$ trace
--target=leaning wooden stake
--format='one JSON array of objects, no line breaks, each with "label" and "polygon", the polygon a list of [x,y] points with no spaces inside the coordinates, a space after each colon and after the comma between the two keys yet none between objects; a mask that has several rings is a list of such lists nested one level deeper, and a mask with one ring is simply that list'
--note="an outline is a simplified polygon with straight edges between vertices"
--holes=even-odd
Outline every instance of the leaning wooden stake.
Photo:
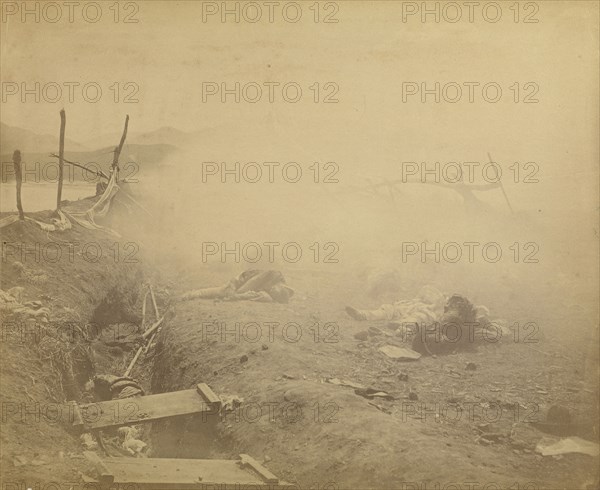
[{"label": "leaning wooden stake", "polygon": [[123,376],[126,377],[130,374],[143,349],[144,349],[144,346],[141,346],[138,350],[128,367]]},{"label": "leaning wooden stake", "polygon": [[60,112],[61,124],[60,129],[59,152],[58,184],[57,197],[57,207],[56,209],[58,213],[61,207],[62,193],[63,180],[64,158],[64,140],[65,136],[66,116],[63,108]]},{"label": "leaning wooden stake", "polygon": [[115,149],[113,158],[112,167],[113,172],[119,170],[118,164],[119,158],[126,138],[128,127],[129,117],[130,116],[126,115],[125,125],[121,139],[119,145]]},{"label": "leaning wooden stake", "polygon": [[142,309],[142,314],[141,329],[144,330],[145,330],[145,325],[146,309],[147,299],[149,292],[147,289],[144,295]]},{"label": "leaning wooden stake", "polygon": [[25,218],[21,200],[22,173],[21,164],[21,155],[20,150],[15,150],[13,154],[13,161],[16,179],[16,193],[17,207],[19,214],[19,219],[24,220]]},{"label": "leaning wooden stake", "polygon": [[160,329],[156,331],[155,331],[147,343],[144,350],[144,354],[147,354],[154,340]]},{"label": "leaning wooden stake", "polygon": [[159,318],[159,313],[157,305],[156,300],[152,286],[150,284],[149,288],[151,296],[154,309],[155,313],[155,317],[157,321]]},{"label": "leaning wooden stake", "polygon": [[163,316],[148,329],[143,333],[143,337],[144,339],[151,335],[155,330],[159,328],[162,322],[163,322],[164,316]]},{"label": "leaning wooden stake", "polygon": [[131,372],[140,355],[142,352],[147,353],[152,343],[158,332],[158,330],[163,321],[164,317],[159,318],[159,312],[151,285],[150,285],[144,296],[142,311],[142,329],[144,328],[146,304],[147,300],[148,292],[150,292],[156,317],[157,321],[150,327],[144,331],[142,336],[145,339],[152,334],[152,335],[145,345],[143,345],[139,348],[123,376],[128,376]]}]

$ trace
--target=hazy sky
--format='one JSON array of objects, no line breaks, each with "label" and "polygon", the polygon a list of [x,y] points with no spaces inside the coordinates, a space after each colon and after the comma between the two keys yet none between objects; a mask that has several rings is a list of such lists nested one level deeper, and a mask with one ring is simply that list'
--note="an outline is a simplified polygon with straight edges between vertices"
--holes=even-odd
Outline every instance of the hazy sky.
[{"label": "hazy sky", "polygon": [[[543,194],[574,193],[569,201],[587,211],[596,208],[597,189],[588,185],[598,173],[598,4],[594,2],[538,2],[539,11],[533,12],[521,1],[518,23],[511,2],[501,2],[502,16],[497,23],[487,22],[479,6],[471,23],[462,1],[462,18],[454,24],[443,20],[456,13],[448,8],[437,24],[431,15],[422,23],[420,13],[402,18],[410,2],[338,2],[337,23],[322,23],[334,7],[319,2],[320,23],[314,22],[314,2],[300,2],[302,17],[296,24],[283,20],[281,1],[270,24],[267,5],[258,1],[263,17],[258,23],[234,22],[231,14],[223,24],[219,14],[202,19],[207,2],[144,1],[133,4],[121,3],[120,22],[115,23],[113,2],[101,2],[102,18],[96,23],[85,22],[81,7],[75,7],[73,24],[69,22],[66,6],[58,23],[36,22],[31,14],[23,23],[19,12],[5,17],[1,23],[2,81],[18,84],[79,82],[70,104],[66,86],[60,102],[34,101],[30,94],[23,104],[19,94],[6,96],[1,115],[2,122],[44,133],[58,133],[60,107],[67,109],[67,137],[83,143],[97,134],[120,132],[126,112],[131,116],[130,131],[143,132],[169,125],[187,131],[215,128],[217,138],[198,142],[199,159],[276,160],[314,159],[338,161],[354,172],[396,172],[401,161],[486,161],[488,151],[507,166],[516,161],[536,161],[547,178]],[[259,102],[221,103],[218,95],[202,100],[202,82],[257,84],[265,87]],[[464,90],[460,101],[435,103],[431,95],[424,104],[417,93],[403,102],[403,82],[457,84]],[[297,83],[304,90],[298,103],[284,102],[280,87],[287,82]],[[93,81],[104,90],[98,103],[85,102],[80,87]],[[499,103],[485,102],[481,88],[491,82],[503,89]],[[313,103],[315,81],[319,83],[320,100],[336,86],[338,103]],[[274,103],[269,103],[265,82],[279,82]],[[121,101],[136,86],[138,104]],[[469,103],[466,82],[475,82],[474,103]],[[136,23],[121,22],[137,5]],[[523,97],[534,92],[538,103],[523,103]],[[120,87],[118,104],[114,102],[114,82]],[[519,88],[519,102],[515,104],[515,82]],[[446,93],[449,99],[455,95],[451,84]],[[45,17],[56,16],[56,10],[48,9]],[[527,15],[538,23],[523,23]],[[529,188],[525,194],[542,190]]]}]

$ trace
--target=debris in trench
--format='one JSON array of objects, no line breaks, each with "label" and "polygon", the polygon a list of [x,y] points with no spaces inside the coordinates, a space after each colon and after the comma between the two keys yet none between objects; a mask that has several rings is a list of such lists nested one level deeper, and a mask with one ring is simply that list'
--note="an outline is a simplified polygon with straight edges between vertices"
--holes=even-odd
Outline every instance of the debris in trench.
[{"label": "debris in trench", "polygon": [[143,441],[139,439],[140,434],[138,430],[134,427],[128,426],[130,427],[120,427],[118,430],[119,434],[123,437],[122,447],[130,454],[137,457],[146,455],[143,453],[147,448],[147,444]]},{"label": "debris in trench", "polygon": [[98,448],[98,444],[90,433],[85,433],[80,436],[80,440],[84,448],[88,450],[93,450]]}]

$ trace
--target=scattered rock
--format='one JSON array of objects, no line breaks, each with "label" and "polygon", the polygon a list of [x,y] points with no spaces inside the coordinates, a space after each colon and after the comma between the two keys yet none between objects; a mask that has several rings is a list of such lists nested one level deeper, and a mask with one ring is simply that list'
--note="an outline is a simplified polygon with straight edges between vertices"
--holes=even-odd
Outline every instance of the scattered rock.
[{"label": "scattered rock", "polygon": [[407,373],[399,373],[398,375],[398,379],[401,381],[408,381],[409,377]]},{"label": "scattered rock", "polygon": [[536,447],[536,452],[540,453],[543,456],[554,456],[571,453],[580,453],[589,455],[596,458],[600,453],[600,446],[596,443],[584,440],[578,437],[569,437],[569,438],[558,440],[543,438]]},{"label": "scattered rock", "polygon": [[416,392],[410,391],[408,395],[409,400],[413,400],[414,401],[418,400],[418,396]]},{"label": "scattered rock", "polygon": [[370,328],[369,326],[368,334],[371,336],[383,335],[384,333],[382,330],[377,327],[373,326],[371,326]]},{"label": "scattered rock", "polygon": [[263,459],[263,463],[267,463],[271,461],[273,459],[267,455],[265,455]]},{"label": "scattered rock", "polygon": [[19,455],[18,455],[14,457],[13,462],[14,466],[17,467],[23,466],[29,463],[26,457]]},{"label": "scattered rock", "polygon": [[393,345],[386,345],[379,348],[378,350],[383,353],[387,356],[393,359],[401,361],[412,361],[417,360],[422,356],[417,352],[407,348],[398,347]]},{"label": "scattered rock", "polygon": [[369,332],[367,331],[363,331],[356,333],[354,336],[354,338],[361,341],[365,341],[367,340],[369,336]]},{"label": "scattered rock", "polygon": [[341,386],[349,387],[357,389],[364,389],[367,388],[363,385],[351,381],[345,380],[341,380],[337,378],[327,378],[324,380],[328,383],[336,385]]},{"label": "scattered rock", "polygon": [[266,344],[262,344],[261,349],[264,350],[268,350],[269,348]]},{"label": "scattered rock", "polygon": [[358,395],[368,399],[379,398],[389,400],[395,400],[396,398],[384,391],[371,388],[367,388],[365,389],[356,389],[354,393]]},{"label": "scattered rock", "polygon": [[477,368],[476,364],[472,362],[468,362],[465,368],[465,370],[470,371],[475,371]]},{"label": "scattered rock", "polygon": [[242,355],[240,358],[240,363],[244,363],[248,361],[248,356],[246,355]]}]

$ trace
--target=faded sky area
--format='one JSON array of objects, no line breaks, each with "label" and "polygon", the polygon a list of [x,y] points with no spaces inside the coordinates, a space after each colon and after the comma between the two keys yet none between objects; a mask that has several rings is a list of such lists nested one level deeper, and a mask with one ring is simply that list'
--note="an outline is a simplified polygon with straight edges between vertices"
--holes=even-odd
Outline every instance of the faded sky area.
[{"label": "faded sky area", "polygon": [[[502,17],[495,23],[486,21],[478,8],[471,23],[465,6],[459,22],[407,14],[407,2],[337,2],[338,10],[318,1],[319,22],[315,22],[314,2],[299,2],[303,16],[295,23],[285,21],[280,7],[276,8],[272,24],[267,20],[268,7],[258,1],[264,13],[260,22],[234,21],[230,14],[223,23],[219,12],[203,20],[203,10],[222,3],[145,1],[136,3],[135,23],[121,22],[135,8],[122,1],[119,7],[120,22],[114,23],[114,2],[101,2],[102,18],[96,23],[85,22],[78,8],[72,24],[68,22],[66,9],[58,23],[34,22],[31,15],[23,23],[19,12],[5,17],[1,25],[2,82],[18,83],[98,83],[104,91],[98,103],[86,102],[77,88],[73,104],[67,100],[67,91],[59,102],[20,100],[20,94],[6,96],[1,115],[1,122],[43,134],[58,133],[60,108],[67,109],[67,137],[88,146],[100,135],[119,135],[126,112],[131,117],[130,132],[134,135],[167,126],[198,134],[198,138],[183,149],[185,157],[173,163],[183,172],[205,161],[338,161],[346,183],[367,176],[400,177],[400,162],[487,162],[487,152],[505,169],[514,162],[538,162],[540,185],[529,185],[503,180],[514,207],[534,214],[554,227],[557,236],[568,230],[574,240],[594,245],[598,236],[598,4],[594,2],[538,2],[539,11],[526,10],[524,2],[518,3],[518,23],[511,2],[501,2]],[[278,82],[271,104],[265,87],[258,102],[220,100],[219,94],[202,99],[205,82],[239,84]],[[415,87],[451,84],[438,104],[430,94],[423,104],[420,93],[402,97],[405,82],[415,82]],[[281,86],[292,81],[304,91],[296,104],[284,101]],[[497,103],[486,102],[481,88],[490,82],[503,90]],[[137,103],[123,103],[128,81],[138,86]],[[326,84],[334,83],[336,104],[322,101],[331,91]],[[188,206],[201,205],[183,191],[179,199]],[[119,83],[121,99],[116,104],[110,86]],[[464,82],[474,82],[473,103]],[[498,192],[492,197],[498,207],[506,206]],[[315,81],[319,83],[318,103],[313,101]],[[456,98],[455,85],[462,87],[462,96]],[[324,23],[327,14],[338,23]]]}]

